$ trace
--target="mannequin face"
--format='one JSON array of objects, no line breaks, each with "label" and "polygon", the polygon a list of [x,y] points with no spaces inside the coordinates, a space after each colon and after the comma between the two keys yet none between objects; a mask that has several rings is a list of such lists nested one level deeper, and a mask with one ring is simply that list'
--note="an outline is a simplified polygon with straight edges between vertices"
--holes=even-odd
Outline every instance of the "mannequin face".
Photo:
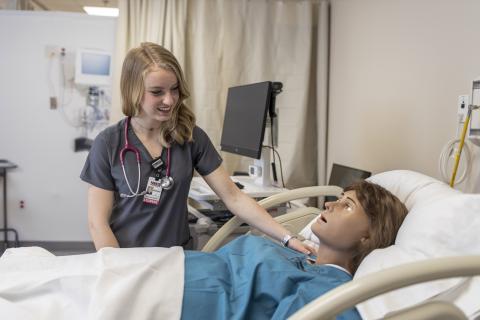
[{"label": "mannequin face", "polygon": [[369,218],[365,212],[356,196],[355,191],[351,190],[344,193],[341,199],[334,202],[328,202],[325,204],[326,210],[324,210],[316,221],[311,227],[313,233],[319,238],[322,245],[326,245],[337,251],[347,252],[355,249],[360,242],[368,240],[368,234],[370,223]]}]

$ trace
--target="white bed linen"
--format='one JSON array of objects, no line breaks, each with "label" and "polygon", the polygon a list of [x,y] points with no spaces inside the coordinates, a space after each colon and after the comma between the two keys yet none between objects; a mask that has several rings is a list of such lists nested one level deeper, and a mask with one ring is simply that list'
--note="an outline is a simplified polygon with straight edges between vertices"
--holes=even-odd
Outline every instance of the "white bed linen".
[{"label": "white bed linen", "polygon": [[184,254],[181,247],[165,248],[133,248],[127,249],[105,248],[96,253],[67,256],[56,256],[39,247],[8,249],[0,259],[0,319],[70,319],[179,319],[181,315],[181,307],[183,296],[184,270]]}]

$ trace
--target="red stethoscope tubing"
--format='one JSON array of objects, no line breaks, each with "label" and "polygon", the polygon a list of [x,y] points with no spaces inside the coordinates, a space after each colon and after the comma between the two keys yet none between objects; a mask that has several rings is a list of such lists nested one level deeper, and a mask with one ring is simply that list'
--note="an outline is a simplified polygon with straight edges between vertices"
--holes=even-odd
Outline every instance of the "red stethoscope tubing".
[{"label": "red stethoscope tubing", "polygon": [[131,151],[135,153],[137,164],[141,163],[140,162],[140,154],[137,148],[136,148],[132,145],[129,144],[128,137],[128,129],[130,122],[130,118],[129,116],[126,120],[124,127],[124,134],[125,144],[123,148],[121,149],[120,154],[120,161],[122,166],[124,166],[125,154],[126,152]]},{"label": "red stethoscope tubing", "polygon": [[[124,130],[124,135],[125,143],[124,147],[120,151],[119,156],[124,177],[130,192],[130,194],[121,194],[120,197],[128,197],[126,198],[138,196],[145,194],[145,191],[139,193],[141,172],[140,165],[140,154],[139,150],[129,143],[128,138],[128,130],[130,123],[131,117],[127,117],[125,121]],[[125,160],[125,154],[130,151],[134,153],[136,158],[138,173],[137,187],[135,193],[131,187],[127,177],[124,164]],[[167,148],[167,169],[166,176],[170,178],[170,158],[171,160],[170,148]]]},{"label": "red stethoscope tubing", "polygon": [[167,148],[167,167],[166,176],[169,177],[170,177],[170,148]]}]

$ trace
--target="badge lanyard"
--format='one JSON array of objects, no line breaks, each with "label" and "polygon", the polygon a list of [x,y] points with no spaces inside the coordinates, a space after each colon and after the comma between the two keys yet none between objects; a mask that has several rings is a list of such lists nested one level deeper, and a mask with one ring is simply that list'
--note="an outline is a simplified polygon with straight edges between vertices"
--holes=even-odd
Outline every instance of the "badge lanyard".
[{"label": "badge lanyard", "polygon": [[151,164],[154,170],[156,170],[154,177],[149,177],[147,184],[147,188],[144,197],[143,202],[149,204],[158,205],[163,190],[168,190],[172,188],[174,183],[173,179],[170,175],[170,162],[171,158],[170,153],[170,148],[167,148],[167,159],[166,174],[164,177],[160,177],[160,171],[164,168],[164,164],[161,158],[155,159]]},{"label": "badge lanyard", "polygon": [[[130,194],[121,193],[119,197],[128,198],[145,195],[144,202],[153,203],[150,201],[146,201],[146,195],[155,191],[155,198],[157,198],[157,192],[158,194],[158,199],[156,203],[157,205],[162,190],[168,190],[173,187],[174,181],[170,174],[171,150],[167,147],[167,162],[166,175],[158,180],[159,177],[150,177],[147,184],[147,189],[139,193],[141,172],[140,163],[140,151],[128,142],[128,128],[130,124],[130,116],[125,120],[124,132],[125,146],[120,150],[119,156],[124,177],[128,187]],[[127,177],[124,163],[126,153],[130,151],[134,153],[136,158],[138,176],[136,189],[134,192]],[[163,162],[160,158],[151,163],[153,167],[158,170],[162,168]]]}]

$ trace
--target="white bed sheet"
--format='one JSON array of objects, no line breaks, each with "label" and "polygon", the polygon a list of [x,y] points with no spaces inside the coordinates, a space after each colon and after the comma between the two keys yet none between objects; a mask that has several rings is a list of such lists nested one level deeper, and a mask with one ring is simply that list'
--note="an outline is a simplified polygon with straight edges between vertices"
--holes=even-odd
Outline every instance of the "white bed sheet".
[{"label": "white bed sheet", "polygon": [[181,247],[165,248],[133,248],[129,249],[105,248],[96,253],[68,256],[56,256],[39,247],[8,249],[0,259],[0,319],[69,319],[179,319],[181,315],[181,307],[183,296],[184,270],[184,254]]}]

